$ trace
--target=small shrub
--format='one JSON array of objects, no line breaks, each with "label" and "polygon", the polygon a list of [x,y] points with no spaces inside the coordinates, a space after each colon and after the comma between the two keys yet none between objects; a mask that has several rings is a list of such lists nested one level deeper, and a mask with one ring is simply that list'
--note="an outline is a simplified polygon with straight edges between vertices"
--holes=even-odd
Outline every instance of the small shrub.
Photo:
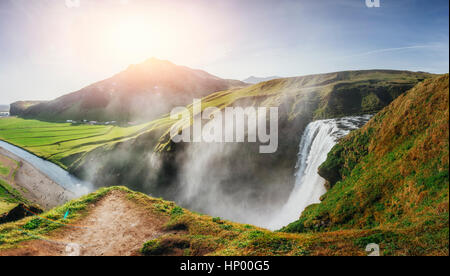
[{"label": "small shrub", "polygon": [[28,230],[32,230],[38,228],[41,224],[42,220],[38,218],[34,218],[36,219],[33,219],[24,225],[23,228]]},{"label": "small shrub", "polygon": [[160,242],[157,240],[151,240],[145,243],[144,244],[142,250],[141,248],[141,253],[144,255],[148,256],[155,255],[159,255],[163,253],[163,249],[160,246]]},{"label": "small shrub", "polygon": [[143,255],[150,256],[158,255],[171,254],[177,250],[177,249],[181,249],[184,254],[189,247],[190,247],[190,243],[188,239],[179,236],[173,235],[168,235],[170,236],[165,236],[158,239],[148,241],[148,242],[144,243],[143,248],[142,246],[141,252]]},{"label": "small shrub", "polygon": [[221,225],[220,227],[225,230],[229,230],[233,229],[232,225],[228,225],[224,224],[225,225]]},{"label": "small shrub", "polygon": [[177,206],[173,208],[171,212],[172,213],[170,214],[175,216],[184,214],[184,210],[181,207]]},{"label": "small shrub", "polygon": [[170,231],[170,230],[179,231],[184,231],[188,230],[189,227],[188,226],[185,222],[173,222],[175,223],[171,223],[167,224],[165,228]]}]

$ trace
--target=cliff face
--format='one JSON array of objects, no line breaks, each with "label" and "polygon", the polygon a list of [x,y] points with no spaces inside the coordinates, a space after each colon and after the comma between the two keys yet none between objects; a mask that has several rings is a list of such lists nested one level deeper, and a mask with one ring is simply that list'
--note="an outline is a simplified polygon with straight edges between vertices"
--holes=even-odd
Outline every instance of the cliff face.
[{"label": "cliff face", "polygon": [[[448,247],[449,187],[449,74],[424,81],[399,97],[375,116],[361,129],[353,132],[346,137],[331,150],[326,161],[319,167],[319,174],[329,182],[331,188],[323,197],[323,201],[319,204],[309,206],[297,221],[284,228],[285,232],[327,231],[341,229],[388,229],[393,232],[389,239],[395,234],[397,242],[393,242],[388,246],[397,246],[403,241],[413,237],[423,245],[413,248],[417,254],[432,247]],[[383,242],[384,237],[380,236],[373,241]]]},{"label": "cliff face", "polygon": [[[220,195],[224,202],[229,199],[231,205],[244,202],[249,209],[257,209],[268,212],[283,205],[294,184],[295,165],[297,160],[298,147],[302,132],[308,123],[315,119],[330,118],[338,116],[373,113],[390,103],[394,98],[424,79],[429,78],[430,74],[399,71],[352,71],[274,80],[240,89],[214,93],[202,99],[203,108],[213,105],[222,109],[228,106],[279,106],[279,143],[277,152],[270,154],[258,154],[259,143],[233,143],[220,146],[209,144],[194,145],[189,143],[173,143],[170,139],[169,132],[172,122],[157,130],[148,132],[134,139],[105,148],[101,147],[82,155],[75,163],[72,158],[68,164],[71,171],[81,176],[90,177],[97,186],[112,185],[126,185],[134,189],[172,200],[185,201],[184,206],[206,213],[205,206],[211,203],[207,194],[211,192],[216,196]],[[196,188],[189,199],[183,198],[187,186]],[[97,168],[95,174],[89,174],[93,168]],[[156,166],[152,165],[154,160],[158,161]]]}]

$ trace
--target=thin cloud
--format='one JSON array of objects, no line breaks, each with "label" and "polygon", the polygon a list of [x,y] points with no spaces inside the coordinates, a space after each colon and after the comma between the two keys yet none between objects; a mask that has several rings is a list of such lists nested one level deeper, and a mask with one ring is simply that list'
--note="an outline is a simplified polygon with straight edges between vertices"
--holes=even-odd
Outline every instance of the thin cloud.
[{"label": "thin cloud", "polygon": [[401,47],[389,48],[379,49],[375,50],[366,52],[347,56],[340,58],[343,59],[358,57],[372,55],[381,53],[390,52],[407,50],[414,49],[433,48],[437,46],[435,45],[416,45],[412,46]]}]

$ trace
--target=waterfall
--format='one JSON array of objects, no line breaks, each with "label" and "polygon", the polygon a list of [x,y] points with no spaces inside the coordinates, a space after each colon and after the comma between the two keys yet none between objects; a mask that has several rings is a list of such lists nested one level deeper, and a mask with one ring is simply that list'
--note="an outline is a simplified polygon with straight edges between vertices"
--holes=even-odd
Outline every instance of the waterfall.
[{"label": "waterfall", "polygon": [[356,116],[314,121],[307,125],[301,138],[296,168],[295,181],[295,185],[285,205],[283,206],[278,215],[271,220],[268,226],[269,229],[278,229],[298,219],[300,215],[306,207],[312,204],[320,202],[320,197],[326,192],[324,179],[317,174],[318,168],[326,159],[328,153],[337,142],[341,138],[348,134],[351,131],[359,128],[365,124],[371,117],[371,115]]}]

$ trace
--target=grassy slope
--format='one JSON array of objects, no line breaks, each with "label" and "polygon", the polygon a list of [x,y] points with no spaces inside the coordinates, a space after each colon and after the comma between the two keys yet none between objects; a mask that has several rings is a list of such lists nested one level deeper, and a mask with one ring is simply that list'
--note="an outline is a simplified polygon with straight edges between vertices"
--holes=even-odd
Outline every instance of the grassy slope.
[{"label": "grassy slope", "polygon": [[[87,210],[88,204],[93,202],[99,199],[107,193],[107,190],[100,190],[95,193],[83,197],[77,200],[71,201],[62,206],[53,209],[37,217],[28,217],[16,222],[8,223],[0,225],[0,250],[17,246],[18,243],[29,240],[33,240],[41,238],[48,233],[61,227],[64,224],[72,223],[86,214]],[[64,216],[67,210],[70,210],[70,213],[65,220]]]},{"label": "grassy slope", "polygon": [[[29,203],[21,194],[21,193],[13,188],[10,183],[14,181],[15,173],[19,169],[20,165],[17,161],[10,159],[12,161],[7,164],[3,164],[0,159],[0,168],[2,168],[2,164],[8,173],[4,175],[0,173],[0,215],[9,211],[13,208],[19,203]],[[4,156],[0,157],[8,158]]]},{"label": "grassy slope", "polygon": [[[169,233],[147,242],[142,247],[142,254],[147,255],[169,255],[173,254],[194,255],[251,255],[255,256],[274,255],[302,256],[309,255],[368,255],[364,248],[368,243],[384,238],[391,239],[395,236],[389,232],[378,230],[343,230],[325,233],[307,233],[301,234],[273,232],[250,225],[239,224],[197,213],[181,208],[171,202],[153,198],[138,192],[134,192],[124,187],[101,188],[96,192],[51,210],[38,217],[29,217],[16,222],[0,225],[0,250],[22,246],[21,242],[38,239],[47,239],[52,240],[52,231],[60,228],[65,224],[77,225],[77,221],[89,214],[92,203],[96,202],[113,190],[123,191],[127,199],[136,203],[150,213],[160,216],[165,228]],[[399,249],[381,242],[381,255],[402,255],[411,254],[420,243],[406,233],[397,231],[396,235],[405,235],[410,238]],[[444,251],[431,250],[420,253],[425,254],[445,254]],[[70,210],[70,215],[64,220],[64,216],[67,210]],[[169,234],[176,229],[178,234]]]},{"label": "grassy slope", "polygon": [[13,208],[16,205],[17,201],[10,193],[9,190],[11,187],[7,182],[2,179],[0,179],[0,215],[7,212]]},{"label": "grassy slope", "polygon": [[423,254],[429,252],[442,252],[448,255],[449,235],[449,127],[449,74],[421,83],[407,93],[401,96],[380,112],[363,128],[352,133],[333,148],[324,164],[319,169],[319,173],[327,179],[332,188],[324,195],[322,203],[308,207],[299,220],[283,229],[288,232],[327,231],[342,229],[377,229],[391,232],[388,236],[372,237],[379,240],[387,239],[392,248],[404,247],[407,239],[414,239],[418,245],[410,254]]}]

